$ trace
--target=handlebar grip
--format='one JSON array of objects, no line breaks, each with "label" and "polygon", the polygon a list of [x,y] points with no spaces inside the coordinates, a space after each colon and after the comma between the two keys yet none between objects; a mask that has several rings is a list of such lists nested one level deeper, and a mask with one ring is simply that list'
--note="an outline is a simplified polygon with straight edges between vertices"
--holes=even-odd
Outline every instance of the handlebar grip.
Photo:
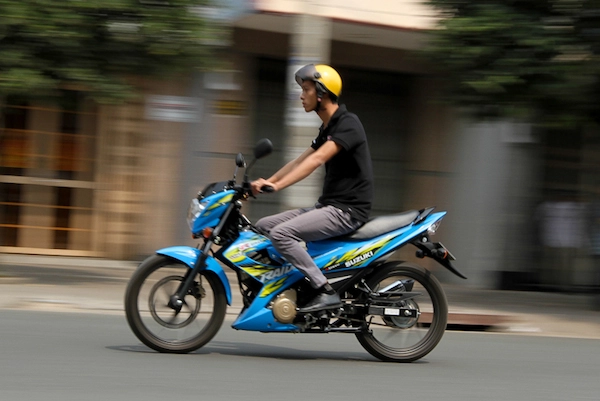
[{"label": "handlebar grip", "polygon": [[261,190],[262,192],[271,193],[275,191],[273,187],[269,185],[265,185],[261,187]]}]

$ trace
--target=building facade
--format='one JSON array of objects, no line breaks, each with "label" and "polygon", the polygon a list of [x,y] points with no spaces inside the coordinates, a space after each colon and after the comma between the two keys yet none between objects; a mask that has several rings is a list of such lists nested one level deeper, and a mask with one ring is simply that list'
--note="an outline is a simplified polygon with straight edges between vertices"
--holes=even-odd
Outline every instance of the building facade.
[{"label": "building facade", "polygon": [[[437,101],[439,84],[419,52],[426,45],[426,31],[435,27],[435,13],[420,1],[375,0],[367,4],[343,1],[257,0],[250,2],[230,1],[233,12],[227,15],[232,28],[230,44],[222,54],[229,68],[211,73],[197,74],[164,82],[138,82],[143,95],[139,101],[119,106],[96,106],[76,93],[65,93],[65,105],[5,105],[0,154],[1,252],[138,259],[161,247],[177,244],[194,245],[184,220],[189,200],[208,182],[229,179],[233,174],[235,153],[250,155],[254,142],[268,136],[276,146],[274,154],[257,164],[252,175],[265,177],[308,147],[318,131],[319,119],[302,111],[293,72],[307,63],[333,64],[345,82],[341,102],[360,116],[369,137],[376,179],[374,216],[433,206],[449,212],[437,235],[458,257],[457,265],[470,279],[467,285],[494,287],[520,284],[552,284],[564,289],[587,284],[594,270],[585,245],[577,248],[566,267],[556,267],[564,278],[556,282],[556,275],[540,275],[542,251],[535,217],[546,187],[577,193],[577,207],[587,202],[581,194],[594,192],[598,159],[597,133],[580,133],[581,143],[568,149],[549,138],[541,139],[525,123],[468,123],[457,111]],[[246,213],[253,220],[270,213],[314,203],[320,188],[318,175],[280,192],[248,203]],[[455,280],[434,265],[430,265],[445,280]],[[415,258],[411,248],[398,257]]]}]

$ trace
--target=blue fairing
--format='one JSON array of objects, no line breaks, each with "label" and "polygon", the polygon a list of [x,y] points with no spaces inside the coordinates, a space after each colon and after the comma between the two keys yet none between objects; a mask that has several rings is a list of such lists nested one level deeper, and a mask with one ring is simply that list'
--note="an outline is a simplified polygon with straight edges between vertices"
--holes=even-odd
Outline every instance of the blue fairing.
[{"label": "blue fairing", "polygon": [[299,331],[298,327],[293,324],[287,324],[278,322],[275,318],[272,311],[268,306],[271,299],[258,298],[257,301],[252,303],[249,308],[244,310],[232,325],[233,329],[266,332],[294,332]]},{"label": "blue fairing", "polygon": [[223,214],[229,205],[234,194],[234,190],[229,190],[216,193],[208,196],[202,200],[201,204],[205,207],[199,216],[194,221],[192,229],[192,233],[199,233],[204,227],[215,227],[219,222]]},{"label": "blue fairing", "polygon": [[[156,251],[157,254],[167,256],[178,260],[193,268],[200,253],[200,250],[192,247],[184,246],[175,246]],[[224,271],[220,264],[216,260],[209,256],[206,261],[206,270],[213,272],[218,276],[222,283],[225,290],[228,305],[231,305],[232,299],[230,284]]]}]

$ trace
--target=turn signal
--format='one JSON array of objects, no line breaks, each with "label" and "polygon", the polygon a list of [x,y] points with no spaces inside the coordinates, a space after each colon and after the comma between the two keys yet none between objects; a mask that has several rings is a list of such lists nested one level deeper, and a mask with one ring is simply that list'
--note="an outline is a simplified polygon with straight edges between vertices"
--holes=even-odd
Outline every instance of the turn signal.
[{"label": "turn signal", "polygon": [[202,236],[206,239],[208,239],[212,236],[213,230],[213,228],[207,227],[205,228],[204,228],[202,232]]}]

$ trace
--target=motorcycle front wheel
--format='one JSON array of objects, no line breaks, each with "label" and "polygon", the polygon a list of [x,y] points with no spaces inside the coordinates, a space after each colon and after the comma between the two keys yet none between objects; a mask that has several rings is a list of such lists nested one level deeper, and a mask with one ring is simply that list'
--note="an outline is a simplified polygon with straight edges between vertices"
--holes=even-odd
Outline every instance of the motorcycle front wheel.
[{"label": "motorcycle front wheel", "polygon": [[[447,322],[448,307],[446,297],[438,280],[428,271],[418,266],[407,263],[388,263],[365,280],[367,285],[376,296],[369,299],[369,310],[363,317],[363,332],[355,334],[361,345],[372,355],[383,361],[404,362],[411,362],[421,358],[433,350],[444,334]],[[410,297],[402,297],[402,292],[410,292]]]},{"label": "motorcycle front wheel", "polygon": [[125,295],[125,310],[128,323],[135,336],[146,345],[159,352],[186,353],[196,350],[210,341],[221,327],[226,311],[226,300],[225,291],[219,278],[211,271],[201,271],[194,279],[193,285],[184,298],[183,306],[179,312],[168,306],[170,298],[178,289],[190,267],[180,261],[160,255],[154,255],[142,262],[129,281]]}]

